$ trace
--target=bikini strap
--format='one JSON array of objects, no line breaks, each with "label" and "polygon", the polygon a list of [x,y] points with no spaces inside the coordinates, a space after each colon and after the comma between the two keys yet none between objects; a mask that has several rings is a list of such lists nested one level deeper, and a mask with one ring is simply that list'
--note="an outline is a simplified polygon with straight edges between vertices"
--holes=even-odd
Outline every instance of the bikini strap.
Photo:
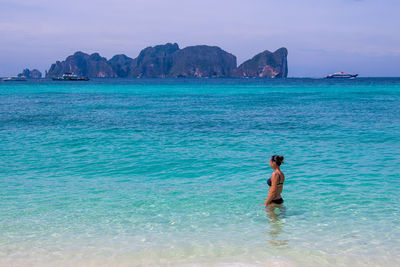
[{"label": "bikini strap", "polygon": [[278,185],[280,184],[284,184],[281,182],[281,175],[279,173],[279,181]]}]

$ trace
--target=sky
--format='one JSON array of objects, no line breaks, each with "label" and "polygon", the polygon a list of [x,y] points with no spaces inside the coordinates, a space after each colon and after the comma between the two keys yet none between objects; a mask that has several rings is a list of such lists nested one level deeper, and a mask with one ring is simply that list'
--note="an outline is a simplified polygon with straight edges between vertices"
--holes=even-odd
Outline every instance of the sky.
[{"label": "sky", "polygon": [[76,51],[82,51],[88,53],[98,52],[108,59],[117,54],[125,54],[133,58],[145,47],[172,42],[178,43],[181,48],[188,46],[202,44],[218,46],[236,56],[239,64],[265,50],[274,51],[282,46],[289,50],[288,61],[289,77],[320,77],[330,73],[341,71],[358,73],[362,76],[400,76],[400,0],[221,0],[70,0],[66,1],[52,0],[0,0],[0,76],[16,75],[24,68],[36,68],[43,72],[49,68],[56,60],[63,60]]}]

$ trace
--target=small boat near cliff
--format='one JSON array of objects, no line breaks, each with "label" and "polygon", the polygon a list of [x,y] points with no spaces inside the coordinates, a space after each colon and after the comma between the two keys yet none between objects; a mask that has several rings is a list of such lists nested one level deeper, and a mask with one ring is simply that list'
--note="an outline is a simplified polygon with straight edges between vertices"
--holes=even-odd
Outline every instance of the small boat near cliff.
[{"label": "small boat near cliff", "polygon": [[355,78],[359,75],[357,74],[350,74],[348,73],[340,72],[338,73],[330,74],[325,77],[325,78],[329,79],[336,78]]},{"label": "small boat near cliff", "polygon": [[89,81],[89,78],[87,77],[81,77],[72,73],[68,72],[65,72],[62,76],[57,77],[53,77],[52,80],[57,81]]},{"label": "small boat near cliff", "polygon": [[13,76],[11,77],[3,78],[2,81],[7,82],[13,81],[22,82],[27,81],[27,79],[23,76]]}]

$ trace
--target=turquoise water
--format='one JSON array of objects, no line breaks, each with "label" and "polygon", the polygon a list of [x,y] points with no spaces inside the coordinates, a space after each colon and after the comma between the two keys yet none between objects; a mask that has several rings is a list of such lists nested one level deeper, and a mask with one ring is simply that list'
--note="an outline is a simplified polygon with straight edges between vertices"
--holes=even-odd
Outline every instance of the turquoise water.
[{"label": "turquoise water", "polygon": [[[97,80],[86,83],[31,82],[25,83],[0,83],[0,266],[296,266],[400,266],[400,79],[381,78],[338,81],[303,79],[268,80]],[[286,176],[283,196],[285,200],[284,207],[267,211],[261,206],[267,194],[266,180],[272,172],[267,163],[272,154],[281,154],[286,157],[282,169]]]}]

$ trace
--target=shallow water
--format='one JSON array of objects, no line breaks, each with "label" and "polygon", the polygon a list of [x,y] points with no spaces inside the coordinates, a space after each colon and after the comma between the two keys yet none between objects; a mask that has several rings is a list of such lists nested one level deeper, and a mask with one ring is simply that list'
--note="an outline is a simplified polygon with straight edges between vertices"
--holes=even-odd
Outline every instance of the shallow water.
[{"label": "shallow water", "polygon": [[[267,80],[211,79],[189,80],[97,80],[79,83],[36,82],[20,83],[0,83],[0,266],[35,266],[130,266],[147,265],[193,266],[400,266],[400,170],[400,79],[360,79],[344,81],[301,79]],[[261,205],[267,193],[266,179],[272,174],[267,164],[271,154],[281,154],[286,157],[282,169],[286,176],[283,196],[286,201],[281,209],[266,212]]]}]

